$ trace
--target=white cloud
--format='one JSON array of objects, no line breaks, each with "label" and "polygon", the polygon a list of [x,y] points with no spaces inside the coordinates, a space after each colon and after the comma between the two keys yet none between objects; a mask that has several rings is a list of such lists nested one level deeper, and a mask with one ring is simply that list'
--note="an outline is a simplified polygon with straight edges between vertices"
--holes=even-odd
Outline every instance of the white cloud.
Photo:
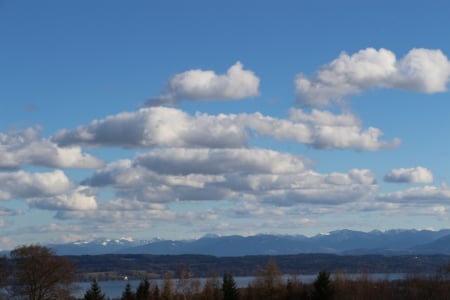
[{"label": "white cloud", "polygon": [[95,174],[82,183],[96,187],[103,187],[110,186],[114,187],[117,197],[125,199],[155,203],[171,202],[181,200],[200,200],[209,199],[220,200],[225,198],[231,192],[219,187],[208,186],[213,182],[222,181],[223,177],[220,175],[198,174],[175,175],[159,174],[152,170],[148,169],[133,162],[133,164],[118,163],[113,163],[102,169],[96,171]]},{"label": "white cloud", "polygon": [[[217,233],[231,234],[238,232],[239,228],[246,228],[258,233],[257,228],[267,228],[271,223],[273,228],[291,229],[292,226],[313,224],[309,213],[298,207],[275,207],[256,202],[235,201],[232,209],[223,209],[207,208],[203,205],[199,206],[193,203],[185,204],[191,210],[172,210],[167,206],[159,204],[153,208],[155,204],[138,201],[131,201],[127,199],[117,199],[101,203],[96,211],[58,211],[58,218],[65,219],[78,219],[88,225],[90,233],[94,230],[110,231],[113,226],[116,235],[120,232],[126,232],[130,230],[137,231],[142,230],[146,232],[164,230],[171,226],[179,229],[178,238],[184,238],[197,237],[227,224],[233,218],[230,224],[237,228],[235,232],[213,231]],[[115,228],[112,224],[120,223],[120,228]],[[190,232],[181,232],[185,229]]]},{"label": "white cloud", "polygon": [[374,151],[382,149],[397,147],[400,143],[400,139],[394,139],[391,141],[380,141],[383,133],[380,129],[372,127],[366,129],[362,128],[361,122],[357,117],[350,113],[345,113],[338,115],[333,114],[327,111],[312,110],[311,114],[299,109],[292,109],[290,112],[290,120],[280,119],[264,116],[258,113],[252,114],[241,114],[236,116],[236,120],[246,127],[250,128],[255,132],[261,135],[271,136],[279,140],[291,140],[297,142],[311,145],[317,149],[353,149],[363,151]]},{"label": "white cloud", "polygon": [[126,228],[127,224],[132,224],[131,229],[135,225],[134,230],[137,230],[142,227],[147,227],[154,221],[172,221],[177,219],[177,216],[182,216],[182,213],[179,214],[169,209],[164,205],[129,199],[118,198],[113,200],[99,202],[96,210],[59,210],[57,214],[57,218],[62,219],[76,219],[87,220],[92,224],[104,224],[119,223]]},{"label": "white cloud", "polygon": [[300,143],[310,144],[313,142],[312,129],[308,124],[300,123],[296,123],[289,120],[276,118],[262,115],[261,113],[254,113],[252,114],[241,114],[232,116],[239,125],[245,128],[248,128],[257,134],[272,137],[278,140],[291,140]]},{"label": "white cloud", "polygon": [[70,190],[74,187],[74,183],[70,181],[68,177],[60,170],[55,170],[51,172],[35,173],[30,173],[23,171],[0,173],[0,195],[3,195],[4,200],[15,198],[26,198],[49,197],[62,194]]},{"label": "white cloud", "polygon": [[[378,187],[375,183],[374,175],[368,170],[351,170],[346,173],[341,173],[321,174],[313,171],[305,172],[301,174],[291,175],[270,176],[258,175],[238,179],[241,183],[241,187],[247,184],[250,190],[247,196],[249,199],[258,200],[258,199],[278,205],[295,205],[305,203],[317,205],[324,204],[337,205],[350,202],[356,202],[366,200],[373,196],[378,189]],[[356,173],[361,175],[357,177],[353,176]]]},{"label": "white cloud", "polygon": [[412,203],[439,203],[441,204],[449,202],[450,204],[450,190],[447,186],[444,185],[440,186],[433,186],[415,187],[404,190],[388,193],[378,195],[377,199],[381,201],[397,202]]},{"label": "white cloud", "polygon": [[77,144],[93,146],[116,146],[128,148],[139,147],[202,147],[219,148],[240,147],[244,145],[248,138],[246,130],[237,126],[230,120],[222,115],[216,116],[211,116],[204,114],[193,117],[178,109],[163,107],[142,108],[135,112],[124,112],[91,122],[88,126],[81,126],[72,131],[62,130],[53,135],[53,140],[60,145],[72,145]]},{"label": "white cloud", "polygon": [[352,181],[367,185],[376,184],[376,182],[375,175],[370,170],[366,169],[353,169],[348,172],[348,177],[353,180]]},{"label": "white cloud", "polygon": [[245,202],[240,205],[232,209],[232,212],[235,217],[245,217],[243,218],[255,216],[258,217],[263,217],[267,212],[267,210],[262,206],[259,203]]},{"label": "white cloud", "polygon": [[31,199],[28,202],[31,207],[35,207],[40,209],[53,210],[95,210],[97,207],[97,203],[95,197],[89,189],[85,187],[78,187],[78,188],[68,192],[54,196],[54,197]]},{"label": "white cloud", "polygon": [[313,110],[310,114],[300,110],[290,110],[290,119],[279,119],[257,113],[249,114],[228,114],[210,115],[202,113],[198,113],[192,116],[178,109],[165,107],[153,107],[141,109],[135,112],[126,112],[106,117],[105,119],[92,121],[88,126],[81,126],[73,130],[62,130],[53,135],[53,141],[61,145],[116,146],[128,148],[145,147],[216,148],[241,148],[246,146],[253,133],[270,137],[280,140],[292,141],[311,145],[318,149],[336,149],[377,150],[399,146],[400,140],[384,141],[380,140],[383,133],[380,129],[372,127],[364,129],[359,119],[351,113],[345,113],[336,115],[326,111]]},{"label": "white cloud", "polygon": [[380,142],[379,140],[383,133],[380,129],[372,127],[364,130],[356,126],[350,127],[338,127],[324,126],[316,129],[313,146],[317,148],[322,149],[338,149],[353,148],[357,150],[372,150],[372,151],[389,148],[397,147],[400,143],[400,139],[395,139],[390,142]]},{"label": "white cloud", "polygon": [[333,101],[338,101],[345,96],[358,93],[370,88],[392,88],[419,91],[427,93],[445,92],[450,74],[450,63],[447,58],[440,50],[420,49],[413,49],[399,61],[393,52],[382,48],[378,50],[371,48],[366,48],[352,55],[341,53],[339,57],[330,63],[322,67],[312,79],[302,74],[296,75],[295,84],[299,103],[307,105],[326,105]]},{"label": "white cloud", "polygon": [[283,173],[292,173],[304,171],[305,166],[304,161],[299,157],[270,150],[258,149],[165,149],[167,150],[155,151],[145,154],[138,155],[135,160],[135,164],[148,168],[155,172],[162,174],[184,175],[189,174],[221,174],[233,172],[252,173],[268,173],[272,174]]},{"label": "white cloud", "polygon": [[40,128],[29,128],[22,131],[3,133],[0,132],[0,169],[17,169],[24,165],[31,165],[60,168],[96,168],[103,165],[102,161],[88,154],[82,152],[79,147],[62,148],[53,143],[48,140],[39,137]]},{"label": "white cloud", "polygon": [[259,79],[252,71],[243,69],[243,65],[239,62],[237,62],[228,69],[226,74],[222,75],[218,75],[213,71],[196,69],[187,71],[176,75],[168,81],[166,91],[160,97],[147,101],[146,105],[151,106],[165,104],[174,104],[180,101],[185,100],[197,101],[200,100],[218,100],[230,99],[232,100],[258,96],[259,94]]},{"label": "white cloud", "polygon": [[401,60],[398,62],[397,71],[390,86],[393,87],[421,91],[427,93],[433,93],[446,91],[450,73],[450,63],[446,56],[439,50],[421,49],[413,49]]},{"label": "white cloud", "polygon": [[325,203],[338,204],[368,198],[377,188],[374,174],[368,170],[354,169],[344,173],[321,174],[310,170],[308,164],[301,157],[269,150],[257,149],[165,149],[137,155],[133,161],[123,161],[110,164],[104,168],[96,171],[94,175],[82,183],[98,187],[113,186],[117,197],[153,203],[195,200],[231,200],[244,199],[270,202],[285,205],[293,205],[299,203]]},{"label": "white cloud", "polygon": [[143,179],[145,175],[144,170],[132,166],[132,160],[121,160],[110,163],[104,167],[96,170],[93,176],[86,180],[80,184],[87,184],[93,186],[97,186],[114,185],[122,187],[127,187]]},{"label": "white cloud", "polygon": [[121,198],[116,199],[101,203],[100,209],[107,210],[129,210],[127,211],[137,210],[159,212],[167,210],[167,206],[163,204],[159,203],[155,203],[140,201]]},{"label": "white cloud", "polygon": [[384,180],[387,182],[408,183],[429,183],[433,182],[433,176],[431,171],[423,167],[418,166],[414,168],[404,168],[394,169],[384,176]]},{"label": "white cloud", "polygon": [[341,114],[334,114],[330,112],[316,109],[312,109],[310,113],[308,113],[301,109],[290,109],[289,113],[289,117],[291,121],[312,124],[315,126],[327,126],[348,127],[361,126],[361,122],[359,118],[353,114],[349,112],[345,112]]}]

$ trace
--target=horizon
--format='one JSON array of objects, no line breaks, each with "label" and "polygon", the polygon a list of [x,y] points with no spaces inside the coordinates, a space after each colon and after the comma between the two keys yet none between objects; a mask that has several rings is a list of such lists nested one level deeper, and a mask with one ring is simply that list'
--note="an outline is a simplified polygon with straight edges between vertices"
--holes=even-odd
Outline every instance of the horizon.
[{"label": "horizon", "polygon": [[362,232],[395,230],[402,227],[436,231],[449,228],[450,190],[448,186],[450,165],[450,142],[444,135],[449,126],[450,45],[446,41],[450,3],[413,0],[406,6],[385,0],[373,2],[320,0],[313,3],[305,1],[288,1],[281,5],[269,1],[213,3],[205,0],[154,2],[139,0],[132,3],[82,0],[70,4],[55,0],[31,1],[6,1],[0,1],[0,34],[2,38],[0,104],[0,249],[10,249],[27,244],[65,243],[105,236],[161,237],[168,240],[191,239],[209,234],[248,236],[267,233],[312,236],[342,228]]},{"label": "horizon", "polygon": [[332,231],[313,234],[314,235],[295,234],[265,233],[264,232],[248,235],[231,234],[227,235],[223,235],[211,233],[207,233],[201,236],[183,239],[166,239],[158,237],[148,238],[136,239],[130,236],[128,237],[123,236],[115,238],[111,237],[97,237],[87,240],[81,240],[73,241],[70,243],[89,242],[100,240],[110,241],[125,240],[130,242],[143,241],[193,241],[211,237],[216,238],[231,237],[235,236],[242,237],[272,236],[294,237],[299,236],[303,236],[308,238],[320,236],[327,236],[337,232],[348,231],[363,233],[367,233],[367,234],[375,232],[387,233],[389,232],[416,231],[420,232],[421,231],[438,232],[443,231],[450,230],[450,228],[442,228],[437,230],[431,229],[401,229],[399,228],[397,229],[379,230],[375,229],[367,231],[363,231],[347,229],[337,229]]},{"label": "horizon", "polygon": [[[224,235],[209,233],[198,237],[174,239],[167,239],[158,237],[144,238],[146,237],[138,238],[134,238],[130,236],[110,237],[103,236],[99,237],[94,237],[84,240],[79,240],[63,243],[35,243],[33,244],[50,247],[57,245],[62,245],[86,243],[90,243],[98,241],[108,242],[125,241],[133,243],[134,242],[149,242],[149,243],[161,241],[171,241],[180,242],[197,241],[206,238],[216,238],[237,237],[250,238],[248,237],[268,236],[291,237],[300,237],[312,238],[320,236],[328,236],[332,234],[347,231],[369,234],[376,232],[384,233],[395,232],[406,232],[410,231],[417,232],[424,232],[422,231],[433,232],[450,231],[450,228],[442,228],[437,230],[431,229],[416,229],[396,228],[398,229],[379,230],[375,229],[367,231],[354,230],[348,229],[338,229],[328,232],[317,233],[312,235],[296,234],[263,233],[263,232],[255,234],[247,235],[232,234]],[[13,250],[13,248],[9,249],[0,249],[0,252],[5,252]],[[17,245],[17,247],[27,246],[25,245]]]}]

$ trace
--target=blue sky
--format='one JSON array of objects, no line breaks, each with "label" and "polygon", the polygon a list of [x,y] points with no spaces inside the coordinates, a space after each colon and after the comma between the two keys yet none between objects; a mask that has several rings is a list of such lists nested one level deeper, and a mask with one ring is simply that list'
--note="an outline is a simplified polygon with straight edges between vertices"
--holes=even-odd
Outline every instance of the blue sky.
[{"label": "blue sky", "polygon": [[270,233],[311,235],[344,228],[367,231],[404,228],[429,229],[449,228],[450,191],[449,187],[450,151],[446,131],[450,126],[449,110],[450,44],[447,37],[449,4],[445,1],[203,1],[49,1],[2,0],[0,8],[0,249],[9,249],[20,244],[75,241],[99,237],[149,239],[156,237],[175,239],[195,238],[210,233],[222,235]]}]

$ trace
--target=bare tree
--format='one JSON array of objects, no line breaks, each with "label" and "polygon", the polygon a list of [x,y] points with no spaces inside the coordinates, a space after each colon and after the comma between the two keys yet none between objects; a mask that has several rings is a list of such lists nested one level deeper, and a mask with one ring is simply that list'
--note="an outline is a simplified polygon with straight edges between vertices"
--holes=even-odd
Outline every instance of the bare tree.
[{"label": "bare tree", "polygon": [[265,268],[260,271],[257,275],[254,283],[254,287],[261,293],[262,293],[259,297],[270,300],[280,298],[285,286],[283,282],[282,273],[279,268],[275,260],[269,260]]},{"label": "bare tree", "polygon": [[201,295],[202,300],[220,300],[221,287],[220,286],[219,279],[217,273],[213,273],[206,281],[204,285],[202,290]]},{"label": "bare tree", "polygon": [[12,271],[11,292],[12,296],[19,299],[37,300],[72,299],[70,294],[75,272],[75,267],[68,259],[60,256],[56,256],[49,248],[37,245],[29,245],[20,247],[12,250],[10,254]]},{"label": "bare tree", "polygon": [[172,274],[169,272],[167,272],[164,276],[164,280],[161,295],[161,299],[166,300],[173,300],[174,296],[174,286],[172,278]]}]

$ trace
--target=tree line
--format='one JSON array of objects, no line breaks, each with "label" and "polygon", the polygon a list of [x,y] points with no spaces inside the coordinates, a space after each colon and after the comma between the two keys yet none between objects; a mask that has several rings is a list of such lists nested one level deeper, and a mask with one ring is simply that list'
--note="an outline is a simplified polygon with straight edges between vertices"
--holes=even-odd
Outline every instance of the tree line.
[{"label": "tree line", "polygon": [[[214,273],[203,282],[193,276],[188,267],[180,266],[176,272],[167,272],[164,276],[161,286],[145,278],[140,282],[138,287],[134,290],[129,283],[125,284],[122,296],[115,299],[120,300],[289,300],[332,300],[411,299],[450,299],[450,277],[445,273],[425,277],[413,276],[400,280],[373,280],[366,276],[362,275],[357,278],[351,278],[342,273],[331,274],[325,270],[318,273],[313,283],[304,283],[295,275],[285,277],[274,260],[269,260],[265,266],[255,274],[254,280],[245,287],[238,287],[232,274],[226,272],[220,276]],[[55,300],[76,300],[73,294],[76,266],[66,257],[57,256],[51,249],[36,245],[18,247],[11,252],[9,257],[0,257],[0,299]],[[105,300],[109,299],[102,291],[98,281],[94,279],[81,300]]]}]

